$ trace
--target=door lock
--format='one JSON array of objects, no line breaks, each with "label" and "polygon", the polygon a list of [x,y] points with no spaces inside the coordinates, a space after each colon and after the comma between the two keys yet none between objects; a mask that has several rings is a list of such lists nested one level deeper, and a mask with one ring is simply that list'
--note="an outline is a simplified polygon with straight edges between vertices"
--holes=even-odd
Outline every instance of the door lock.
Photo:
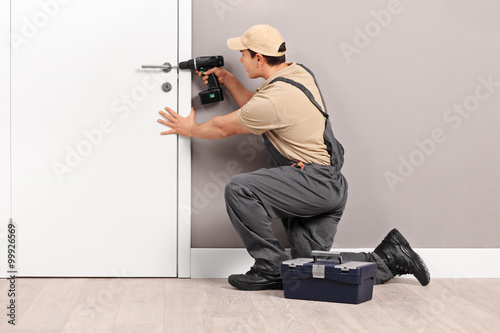
[{"label": "door lock", "polygon": [[[170,72],[172,68],[176,68],[179,66],[173,66],[168,62],[166,62],[162,65],[143,65],[140,67],[147,69],[161,69],[165,72],[168,73]],[[166,93],[170,92],[173,88],[171,83],[170,82],[166,82],[162,84],[161,89]]]},{"label": "door lock", "polygon": [[172,86],[171,83],[167,82],[163,83],[161,87],[163,91],[167,93],[171,91],[172,90]]}]

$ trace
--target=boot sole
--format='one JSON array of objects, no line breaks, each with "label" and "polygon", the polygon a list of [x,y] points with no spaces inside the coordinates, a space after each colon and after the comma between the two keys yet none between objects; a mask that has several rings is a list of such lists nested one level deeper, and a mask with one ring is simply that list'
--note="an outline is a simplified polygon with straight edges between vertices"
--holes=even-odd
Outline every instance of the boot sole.
[{"label": "boot sole", "polygon": [[232,286],[240,290],[252,291],[265,290],[283,290],[283,283],[277,281],[259,284],[251,284],[239,282],[232,279],[228,279],[228,283]]}]

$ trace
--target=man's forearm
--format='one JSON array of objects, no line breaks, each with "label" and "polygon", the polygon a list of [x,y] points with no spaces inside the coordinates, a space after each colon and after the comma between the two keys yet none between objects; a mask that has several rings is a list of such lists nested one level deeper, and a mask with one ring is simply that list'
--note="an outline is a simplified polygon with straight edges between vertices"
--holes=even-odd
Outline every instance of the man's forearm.
[{"label": "man's forearm", "polygon": [[195,124],[191,127],[190,136],[198,138],[211,139],[216,139],[225,138],[233,135],[242,134],[250,134],[250,131],[241,124],[238,119],[238,110],[229,114],[222,116],[215,117],[208,121],[204,123],[200,124]]},{"label": "man's forearm", "polygon": [[224,85],[228,90],[238,105],[240,108],[245,104],[253,97],[254,93],[246,89],[236,78],[232,73],[225,79]]},{"label": "man's forearm", "polygon": [[210,139],[215,139],[224,138],[228,136],[226,132],[222,126],[219,120],[220,117],[215,117],[204,123],[198,124],[194,124],[191,130],[190,136],[195,138]]}]

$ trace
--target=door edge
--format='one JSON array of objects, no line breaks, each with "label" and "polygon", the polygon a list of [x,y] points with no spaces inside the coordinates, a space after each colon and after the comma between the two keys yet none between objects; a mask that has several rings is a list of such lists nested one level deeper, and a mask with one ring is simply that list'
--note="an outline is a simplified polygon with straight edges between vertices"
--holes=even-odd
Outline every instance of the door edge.
[{"label": "door edge", "polygon": [[[177,226],[178,231],[177,254],[177,276],[180,278],[191,278],[191,139],[178,136],[178,177]],[[192,0],[178,0],[178,57],[177,62],[186,60],[191,58],[192,22]],[[191,107],[191,71],[178,71],[178,111],[180,115],[185,116],[189,114]]]}]

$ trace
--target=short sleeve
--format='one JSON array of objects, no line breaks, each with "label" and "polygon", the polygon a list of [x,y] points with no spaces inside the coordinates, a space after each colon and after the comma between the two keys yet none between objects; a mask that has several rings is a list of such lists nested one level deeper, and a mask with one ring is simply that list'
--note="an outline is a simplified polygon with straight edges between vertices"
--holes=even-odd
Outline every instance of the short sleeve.
[{"label": "short sleeve", "polygon": [[267,131],[279,128],[280,127],[279,118],[273,103],[267,96],[257,93],[239,110],[237,115],[240,123],[253,134],[259,135]]}]

